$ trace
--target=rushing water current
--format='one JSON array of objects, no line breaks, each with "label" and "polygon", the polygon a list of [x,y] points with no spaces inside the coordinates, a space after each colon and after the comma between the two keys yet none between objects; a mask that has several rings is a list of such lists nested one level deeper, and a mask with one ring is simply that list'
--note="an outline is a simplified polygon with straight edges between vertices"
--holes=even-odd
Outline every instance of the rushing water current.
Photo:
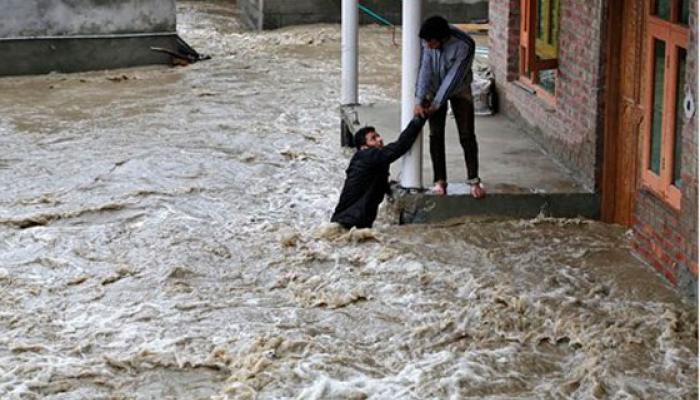
[{"label": "rushing water current", "polygon": [[[178,2],[179,29],[185,40],[214,59],[183,68],[153,67],[104,72],[0,79],[0,384],[0,399],[694,399],[697,395],[697,313],[657,276],[629,256],[624,230],[593,221],[538,219],[523,221],[469,219],[441,225],[394,226],[387,208],[373,230],[338,232],[327,222],[338,198],[350,152],[339,147],[339,26],[319,25],[261,33],[245,32],[224,2]],[[397,92],[399,52],[386,29],[370,27],[362,29],[361,101],[389,100]]]}]

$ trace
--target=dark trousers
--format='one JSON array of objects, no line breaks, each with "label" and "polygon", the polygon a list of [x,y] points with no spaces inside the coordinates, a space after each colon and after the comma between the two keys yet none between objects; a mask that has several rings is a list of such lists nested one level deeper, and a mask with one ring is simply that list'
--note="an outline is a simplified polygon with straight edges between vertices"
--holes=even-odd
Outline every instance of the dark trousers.
[{"label": "dark trousers", "polygon": [[[454,94],[449,100],[451,106],[456,120],[460,143],[464,153],[468,179],[474,179],[479,177],[478,168],[478,147],[475,134],[474,123],[474,107],[470,92]],[[429,118],[430,134],[429,138],[431,159],[434,173],[434,182],[441,181],[447,181],[445,145],[445,130],[447,110],[447,103]]]}]

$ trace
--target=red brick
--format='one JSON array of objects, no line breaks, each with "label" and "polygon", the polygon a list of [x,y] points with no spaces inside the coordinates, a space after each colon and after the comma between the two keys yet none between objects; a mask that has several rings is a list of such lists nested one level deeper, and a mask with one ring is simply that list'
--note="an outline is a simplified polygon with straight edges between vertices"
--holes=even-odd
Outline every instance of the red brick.
[{"label": "red brick", "polygon": [[677,263],[670,257],[664,252],[662,252],[659,256],[658,260],[659,260],[666,270],[675,271],[676,269]]},{"label": "red brick", "polygon": [[661,230],[661,234],[665,237],[669,237],[671,234],[672,233],[668,225],[669,224],[665,224],[662,228]]},{"label": "red brick", "polygon": [[683,252],[678,251],[676,252],[675,252],[673,257],[676,262],[683,264],[685,263],[685,256]]},{"label": "red brick", "polygon": [[677,279],[674,274],[664,268],[662,271],[663,275],[675,286],[677,283]]}]

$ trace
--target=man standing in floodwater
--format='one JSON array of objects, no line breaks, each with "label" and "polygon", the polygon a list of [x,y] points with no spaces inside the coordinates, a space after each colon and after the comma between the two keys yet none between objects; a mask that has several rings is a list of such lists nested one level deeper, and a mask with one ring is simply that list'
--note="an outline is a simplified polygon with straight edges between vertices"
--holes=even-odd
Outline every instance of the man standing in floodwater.
[{"label": "man standing in floodwater", "polygon": [[346,179],[340,197],[339,202],[330,221],[340,224],[347,229],[354,227],[361,228],[371,228],[376,218],[379,205],[389,191],[389,172],[390,164],[398,159],[410,149],[420,132],[426,120],[417,115],[409,124],[396,141],[384,146],[382,138],[376,131],[374,127],[366,127],[357,131],[354,136],[354,143],[357,149],[351,160],[346,172]]},{"label": "man standing in floodwater", "polygon": [[447,185],[445,146],[445,129],[447,109],[447,100],[449,100],[456,120],[460,143],[463,149],[467,171],[467,185],[473,198],[480,198],[485,195],[478,172],[478,149],[474,127],[474,108],[471,88],[472,78],[472,67],[475,51],[475,42],[468,34],[448,24],[447,20],[439,16],[434,16],[425,20],[421,27],[419,35],[422,40],[422,53],[416,88],[414,114],[429,118],[430,134],[429,138],[431,159],[434,173],[434,185],[432,192],[438,195],[446,195]]}]

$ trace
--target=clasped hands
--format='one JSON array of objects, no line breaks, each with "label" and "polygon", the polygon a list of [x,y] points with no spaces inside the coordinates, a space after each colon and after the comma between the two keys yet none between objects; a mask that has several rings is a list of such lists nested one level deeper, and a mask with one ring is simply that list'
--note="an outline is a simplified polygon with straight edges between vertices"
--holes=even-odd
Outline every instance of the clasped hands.
[{"label": "clasped hands", "polygon": [[424,102],[421,104],[415,105],[413,112],[415,116],[419,116],[423,118],[427,118],[431,116],[437,109],[433,107],[430,103],[426,102]]}]

